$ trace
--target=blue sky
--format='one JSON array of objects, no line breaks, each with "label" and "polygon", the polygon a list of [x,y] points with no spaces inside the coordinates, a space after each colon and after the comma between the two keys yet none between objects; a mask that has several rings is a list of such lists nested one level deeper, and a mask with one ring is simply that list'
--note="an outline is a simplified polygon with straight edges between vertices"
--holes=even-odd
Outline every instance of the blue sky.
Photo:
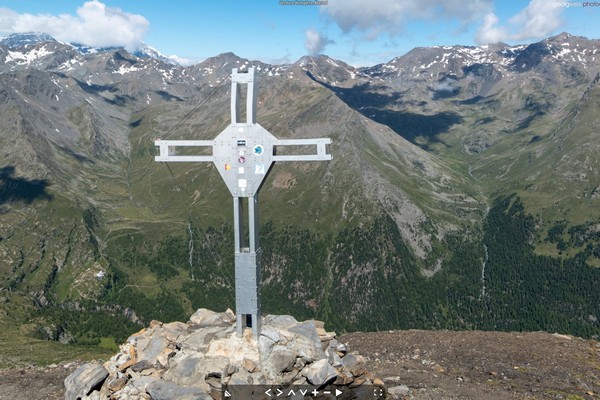
[{"label": "blue sky", "polygon": [[415,47],[438,45],[475,45],[502,41],[512,44],[533,42],[564,31],[590,38],[600,38],[600,2],[589,4],[577,2],[538,0],[525,1],[473,0],[328,0],[326,5],[283,5],[280,0],[232,1],[175,0],[166,3],[140,0],[37,0],[0,1],[0,34],[27,31],[42,31],[64,41],[77,41],[96,46],[123,46],[132,50],[142,40],[167,55],[176,55],[195,63],[224,52],[232,51],[241,57],[273,63],[293,62],[304,55],[322,53],[356,66],[375,65],[403,54]]}]

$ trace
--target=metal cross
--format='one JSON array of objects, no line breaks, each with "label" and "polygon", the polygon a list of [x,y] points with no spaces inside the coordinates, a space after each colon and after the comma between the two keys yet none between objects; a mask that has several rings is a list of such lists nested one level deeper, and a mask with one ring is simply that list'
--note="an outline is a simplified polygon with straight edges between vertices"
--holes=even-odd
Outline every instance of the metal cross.
[{"label": "metal cross", "polygon": [[[241,336],[245,327],[251,327],[254,339],[258,339],[261,329],[260,279],[261,249],[259,244],[258,223],[258,193],[274,162],[279,161],[316,161],[331,160],[332,156],[327,151],[326,145],[332,143],[330,138],[279,140],[256,122],[256,80],[254,68],[249,68],[246,73],[233,69],[231,79],[231,123],[213,140],[156,140],[154,144],[160,148],[160,154],[154,158],[158,162],[213,162],[231,193],[233,197],[235,244],[236,316],[237,335]],[[292,155],[276,155],[276,149],[285,146],[308,146],[316,145],[316,153]],[[212,147],[212,155],[176,155],[176,147]],[[240,108],[241,84],[247,84],[246,113],[246,122],[240,121],[241,115]],[[242,199],[247,198],[248,230],[245,232]],[[248,232],[248,244],[244,241]]]}]

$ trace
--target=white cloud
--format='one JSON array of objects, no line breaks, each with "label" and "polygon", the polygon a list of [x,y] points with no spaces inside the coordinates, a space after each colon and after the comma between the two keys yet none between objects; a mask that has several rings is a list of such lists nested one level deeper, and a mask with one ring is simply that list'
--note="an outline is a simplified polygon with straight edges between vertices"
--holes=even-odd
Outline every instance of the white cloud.
[{"label": "white cloud", "polygon": [[527,7],[511,18],[509,20],[509,26],[501,26],[496,15],[492,13],[488,14],[485,19],[476,36],[476,41],[481,44],[494,43],[501,41],[539,39],[547,36],[551,34],[561,26],[563,22],[561,17],[562,7],[557,7],[545,0],[531,0]]},{"label": "white cloud", "polygon": [[504,28],[498,26],[499,20],[497,16],[493,13],[488,13],[485,17],[483,22],[479,30],[476,35],[476,42],[482,44],[497,43],[507,39],[507,33]]},{"label": "white cloud", "polygon": [[183,66],[190,66],[195,64],[199,62],[198,60],[182,57],[180,57],[176,55],[170,55],[165,57],[176,63]]},{"label": "white cloud", "polygon": [[396,35],[402,32],[406,23],[413,20],[455,19],[464,25],[478,20],[493,10],[493,0],[475,0],[469,1],[457,0],[329,0],[327,5],[321,7],[321,11],[335,21],[344,32],[355,30],[366,33],[368,39],[374,39],[383,34]]},{"label": "white cloud", "polygon": [[317,54],[322,53],[327,45],[333,43],[332,41],[315,30],[314,29],[310,29],[305,32],[306,39],[305,43],[305,47],[309,53],[309,54],[313,55]]},{"label": "white cloud", "polygon": [[510,22],[522,28],[516,38],[518,40],[529,38],[538,38],[546,36],[561,26],[563,22],[561,16],[563,7],[556,7],[551,5],[548,1],[542,0],[532,0],[528,7],[512,18]]},{"label": "white cloud", "polygon": [[8,33],[37,32],[46,33],[61,41],[80,43],[95,47],[123,47],[131,51],[138,48],[149,26],[149,22],[142,15],[127,13],[119,8],[109,7],[97,0],[86,1],[77,11],[77,15],[61,14],[57,16],[48,14],[21,14],[5,8],[0,8],[0,32]]}]

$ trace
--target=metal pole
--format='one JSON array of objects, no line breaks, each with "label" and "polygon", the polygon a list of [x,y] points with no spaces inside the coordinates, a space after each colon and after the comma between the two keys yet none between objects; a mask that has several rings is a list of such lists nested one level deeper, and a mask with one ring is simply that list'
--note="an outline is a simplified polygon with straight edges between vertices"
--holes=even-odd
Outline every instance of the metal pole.
[{"label": "metal pole", "polygon": [[[246,226],[244,220],[243,197],[234,197],[234,224],[235,258],[236,300],[236,330],[238,336],[242,336],[245,327],[251,327],[255,340],[260,336],[260,300],[259,296],[261,251],[258,247],[258,219],[257,196],[247,197],[248,205],[248,220]],[[250,242],[246,245],[246,233]]]},{"label": "metal pole", "polygon": [[254,269],[251,272],[255,282],[251,296],[252,302],[255,306],[251,315],[251,324],[254,338],[258,339],[261,329],[261,309],[260,298],[261,266],[261,260],[262,252],[259,246],[259,234],[258,211],[258,192],[252,197],[248,197],[248,216],[249,238],[249,253],[252,260],[251,267]]}]

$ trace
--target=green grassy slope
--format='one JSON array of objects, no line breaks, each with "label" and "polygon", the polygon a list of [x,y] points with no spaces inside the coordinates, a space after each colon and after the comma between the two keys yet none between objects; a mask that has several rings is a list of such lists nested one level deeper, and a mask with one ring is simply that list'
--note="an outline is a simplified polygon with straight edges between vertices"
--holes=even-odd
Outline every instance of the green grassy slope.
[{"label": "green grassy slope", "polygon": [[[265,313],[290,313],[300,318],[320,318],[339,331],[405,328],[485,329],[546,329],[588,336],[599,335],[596,310],[583,304],[594,297],[589,285],[577,290],[579,280],[594,283],[598,278],[598,226],[596,137],[598,127],[595,112],[600,94],[594,82],[582,96],[575,96],[581,85],[561,92],[569,101],[539,113],[534,109],[553,97],[547,92],[526,101],[530,87],[506,87],[481,104],[467,107],[451,99],[440,99],[432,106],[438,118],[458,114],[461,123],[451,123],[431,138],[406,131],[406,139],[385,124],[375,122],[351,107],[328,88],[311,82],[278,77],[264,81],[259,97],[259,123],[279,138],[332,137],[332,162],[280,163],[274,166],[261,191],[260,204],[263,257],[263,304]],[[62,111],[67,125],[80,136],[66,143],[46,139],[22,122],[38,117],[17,118],[0,128],[2,149],[13,135],[23,151],[9,155],[1,186],[0,295],[2,324],[16,327],[6,339],[13,341],[23,332],[38,347],[32,336],[90,346],[91,355],[120,341],[152,319],[185,320],[197,307],[234,308],[232,199],[212,164],[174,163],[168,166],[154,161],[154,139],[211,139],[228,125],[229,88],[203,89],[187,102],[166,102],[145,108],[93,108],[83,101]],[[412,110],[401,114],[409,129],[432,117]],[[60,357],[60,347],[48,341],[48,354],[39,363]],[[122,133],[119,146],[101,134],[106,130]],[[501,245],[510,237],[523,239],[510,245],[512,256]],[[183,119],[201,100],[204,105],[180,125]],[[564,317],[571,306],[572,318]]]}]

